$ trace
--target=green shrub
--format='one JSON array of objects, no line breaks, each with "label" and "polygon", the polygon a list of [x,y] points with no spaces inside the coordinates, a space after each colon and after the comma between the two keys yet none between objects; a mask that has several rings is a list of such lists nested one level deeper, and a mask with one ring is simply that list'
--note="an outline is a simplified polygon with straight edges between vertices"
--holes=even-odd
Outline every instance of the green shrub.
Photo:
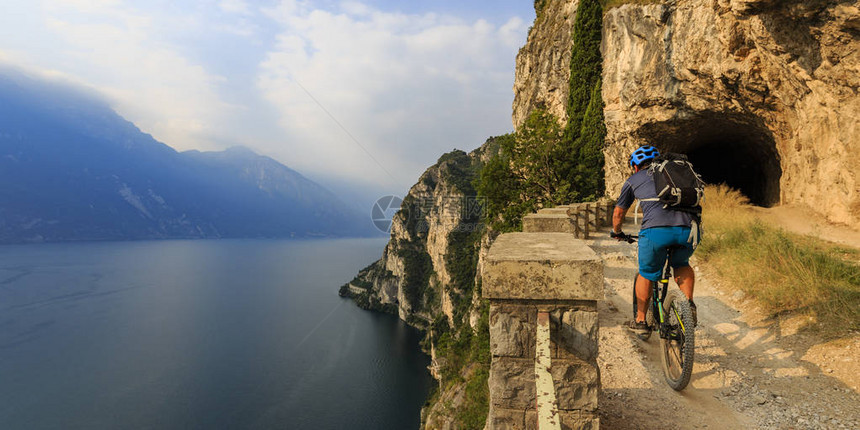
[{"label": "green shrub", "polygon": [[465,388],[464,403],[456,412],[455,419],[461,429],[480,430],[484,428],[489,410],[489,402],[488,381],[489,371],[488,367],[480,366],[472,373],[465,383]]},{"label": "green shrub", "polygon": [[430,256],[421,242],[401,240],[397,249],[398,254],[404,261],[405,280],[403,287],[404,294],[408,304],[415,311],[419,311],[424,308],[425,296],[429,288],[429,279],[433,271],[432,261]]}]

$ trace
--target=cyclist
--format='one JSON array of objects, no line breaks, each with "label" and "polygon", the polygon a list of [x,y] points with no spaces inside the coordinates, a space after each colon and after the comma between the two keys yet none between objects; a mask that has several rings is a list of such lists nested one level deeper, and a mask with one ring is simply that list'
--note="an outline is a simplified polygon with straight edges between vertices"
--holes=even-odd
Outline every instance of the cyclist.
[{"label": "cyclist", "polygon": [[645,321],[646,307],[652,292],[652,282],[657,282],[661,275],[669,246],[678,245],[683,247],[673,252],[670,264],[677,284],[690,301],[694,321],[696,321],[696,307],[692,300],[695,281],[695,274],[689,263],[689,259],[695,250],[691,240],[692,215],[686,212],[664,208],[662,203],[654,201],[657,196],[653,177],[648,169],[653,159],[660,154],[654,146],[641,146],[630,155],[629,165],[634,173],[624,183],[613,214],[613,229],[610,237],[623,241],[626,237],[622,230],[622,224],[626,214],[635,199],[639,200],[644,212],[639,237],[639,272],[635,284],[635,293],[637,300],[637,311],[635,320],[628,322],[628,328],[636,334],[649,334],[651,329]]}]

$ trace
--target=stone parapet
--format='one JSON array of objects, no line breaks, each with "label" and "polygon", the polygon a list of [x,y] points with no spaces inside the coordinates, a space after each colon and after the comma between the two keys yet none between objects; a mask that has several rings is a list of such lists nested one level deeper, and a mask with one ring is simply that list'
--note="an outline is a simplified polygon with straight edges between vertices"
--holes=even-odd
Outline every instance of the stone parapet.
[{"label": "stone parapet", "polygon": [[544,208],[537,211],[537,214],[555,214],[568,215],[568,211],[570,210],[570,205],[563,205],[550,208]]},{"label": "stone parapet", "polygon": [[567,214],[567,210],[561,211],[554,211],[551,209],[542,209],[543,212],[526,215],[523,219],[523,231],[532,233],[549,232],[559,232],[571,234],[575,234],[575,228],[570,217]]},{"label": "stone parapet", "polygon": [[603,298],[603,263],[593,250],[588,247],[584,242],[564,233],[511,233],[500,235],[490,249],[484,262],[482,287],[484,297],[490,299],[561,300],[597,300]]},{"label": "stone parapet", "polygon": [[483,296],[490,300],[490,345],[492,360],[489,379],[490,403],[487,429],[599,429],[599,419],[597,414],[600,377],[597,361],[599,330],[596,301],[602,298],[603,272],[602,262],[584,242],[564,233],[512,233],[500,235],[485,258],[482,282]]}]

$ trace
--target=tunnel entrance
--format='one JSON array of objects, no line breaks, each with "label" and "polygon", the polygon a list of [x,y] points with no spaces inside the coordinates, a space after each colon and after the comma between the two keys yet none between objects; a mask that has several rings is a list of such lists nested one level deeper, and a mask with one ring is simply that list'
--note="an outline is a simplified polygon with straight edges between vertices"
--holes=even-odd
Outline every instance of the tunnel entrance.
[{"label": "tunnel entrance", "polygon": [[771,133],[758,118],[713,113],[657,123],[645,124],[639,132],[642,137],[661,151],[682,153],[687,155],[697,171],[708,184],[724,183],[742,192],[754,204],[767,207],[779,203],[780,197],[779,183],[782,172],[774,139]]}]

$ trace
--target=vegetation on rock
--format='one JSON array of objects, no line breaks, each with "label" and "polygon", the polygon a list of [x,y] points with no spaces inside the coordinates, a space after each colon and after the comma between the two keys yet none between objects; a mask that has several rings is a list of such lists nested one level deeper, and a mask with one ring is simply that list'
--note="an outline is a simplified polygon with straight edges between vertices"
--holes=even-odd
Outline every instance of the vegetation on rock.
[{"label": "vegetation on rock", "polygon": [[503,136],[497,139],[500,145],[500,153],[491,159],[482,169],[477,186],[479,194],[486,199],[486,215],[492,227],[501,232],[520,230],[523,216],[541,207],[552,206],[573,200],[578,194],[569,179],[573,173],[570,169],[570,156],[563,142],[564,133],[556,118],[543,109],[539,108],[532,111],[517,133]]},{"label": "vegetation on rock", "polygon": [[539,106],[532,110],[526,120],[516,133],[499,137],[500,151],[481,171],[477,191],[487,199],[486,216],[492,227],[502,232],[520,230],[523,216],[539,208],[578,201],[589,201],[600,197],[605,193],[603,148],[606,132],[604,122],[601,89],[602,60],[600,51],[602,20],[602,6],[599,0],[583,0],[579,3],[573,33],[574,44],[571,55],[568,108],[568,122],[562,128],[558,119]]},{"label": "vegetation on rock", "polygon": [[636,4],[641,5],[654,4],[658,4],[663,3],[667,0],[604,0],[603,5],[604,9],[608,9],[626,4]]},{"label": "vegetation on rock", "polygon": [[572,165],[565,166],[565,172],[572,171],[571,182],[576,189],[580,201],[601,197],[605,192],[603,151],[606,133],[603,114],[604,107],[601,93],[602,58],[600,50],[602,35],[602,25],[603,9],[599,0],[581,0],[578,6],[573,33],[574,45],[572,51],[570,70],[570,83],[568,107],[568,121],[565,133],[565,145],[569,146],[568,159]]}]

